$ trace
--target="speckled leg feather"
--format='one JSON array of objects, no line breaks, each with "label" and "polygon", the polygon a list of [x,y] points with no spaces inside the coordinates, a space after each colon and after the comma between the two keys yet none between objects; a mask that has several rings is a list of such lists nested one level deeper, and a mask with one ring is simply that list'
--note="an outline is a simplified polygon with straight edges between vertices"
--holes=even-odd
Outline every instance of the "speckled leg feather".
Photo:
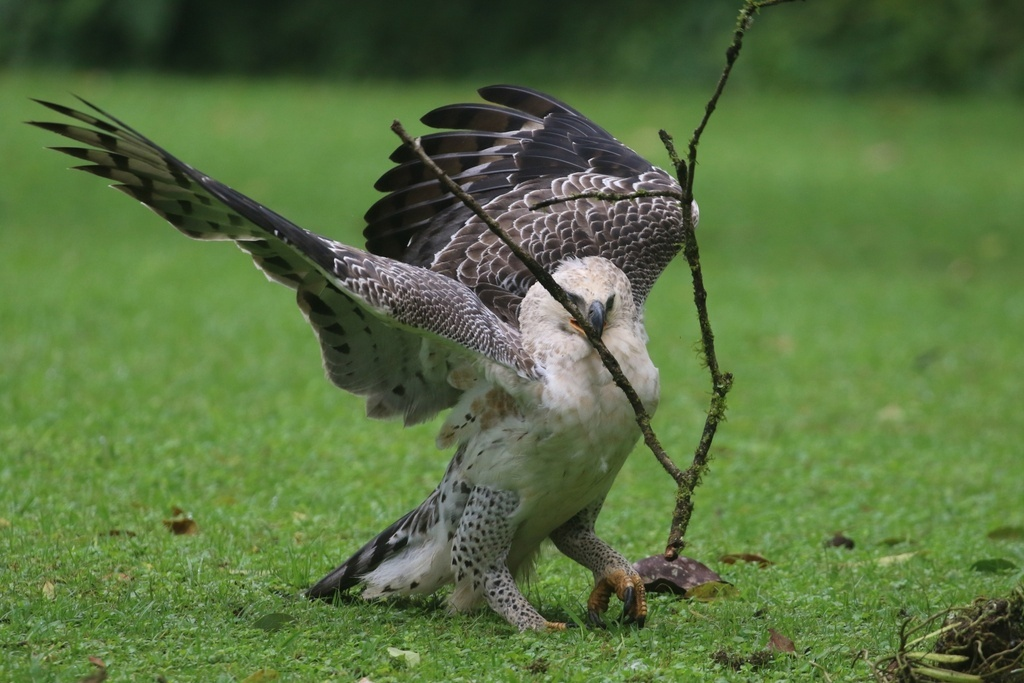
[{"label": "speckled leg feather", "polygon": [[611,594],[615,593],[624,604],[622,618],[625,623],[634,623],[643,628],[647,612],[646,595],[642,579],[626,558],[612,548],[595,534],[594,524],[603,503],[602,499],[587,507],[554,531],[550,537],[562,553],[593,572],[595,580],[595,586],[588,600],[588,619],[594,626],[604,626],[602,615],[608,608]]},{"label": "speckled leg feather", "polygon": [[556,630],[565,628],[565,624],[546,621],[523,596],[506,564],[507,554],[516,529],[509,519],[520,503],[517,493],[478,486],[471,493],[452,544],[452,563],[456,585],[456,604],[461,601],[458,593],[473,594],[481,593],[489,606],[519,630]]}]

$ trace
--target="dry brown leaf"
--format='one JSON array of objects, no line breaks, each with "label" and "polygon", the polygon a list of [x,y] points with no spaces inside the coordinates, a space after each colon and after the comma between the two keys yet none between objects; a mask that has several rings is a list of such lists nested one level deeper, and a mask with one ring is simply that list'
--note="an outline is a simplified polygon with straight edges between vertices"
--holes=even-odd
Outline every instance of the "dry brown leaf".
[{"label": "dry brown leaf", "polygon": [[44,597],[49,600],[54,600],[56,596],[55,595],[55,584],[50,580],[44,582],[41,589]]},{"label": "dry brown leaf", "polygon": [[163,525],[175,535],[193,535],[198,533],[198,525],[191,517],[180,517],[176,518],[163,520]]},{"label": "dry brown leaf", "polygon": [[892,546],[904,544],[913,544],[917,542],[907,536],[891,536],[883,539],[877,544],[887,546]]},{"label": "dry brown leaf", "polygon": [[689,590],[697,586],[711,582],[723,582],[722,577],[703,564],[691,558],[680,556],[672,561],[665,560],[664,555],[654,555],[637,562],[632,566],[640,575],[648,592],[664,592],[683,595]]},{"label": "dry brown leaf", "polygon": [[108,673],[105,663],[99,657],[91,656],[87,660],[98,669],[96,671],[86,676],[79,679],[78,683],[101,683],[106,680]]},{"label": "dry brown leaf", "polygon": [[792,653],[796,652],[794,643],[791,639],[775,630],[769,627],[769,635],[770,635],[766,649],[779,652]]},{"label": "dry brown leaf", "polygon": [[855,546],[855,542],[850,538],[839,532],[836,532],[832,537],[824,542],[825,547],[839,547],[849,549],[853,549]]},{"label": "dry brown leaf", "polygon": [[718,560],[726,564],[735,564],[740,561],[757,563],[760,568],[766,568],[774,563],[758,554],[748,553],[737,553],[735,554],[727,554],[720,557]]},{"label": "dry brown leaf", "polygon": [[279,675],[277,671],[272,669],[259,669],[244,679],[243,679],[242,683],[265,683],[268,681],[272,681],[277,679]]}]

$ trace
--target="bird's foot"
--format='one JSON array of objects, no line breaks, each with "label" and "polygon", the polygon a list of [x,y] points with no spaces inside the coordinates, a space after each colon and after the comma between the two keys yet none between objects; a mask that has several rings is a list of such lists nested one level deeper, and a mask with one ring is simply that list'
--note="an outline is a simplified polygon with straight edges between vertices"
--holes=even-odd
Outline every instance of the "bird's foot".
[{"label": "bird's foot", "polygon": [[544,630],[551,632],[558,631],[562,631],[577,628],[577,624],[573,622],[557,622],[545,621]]},{"label": "bird's foot", "polygon": [[639,574],[630,568],[614,570],[598,580],[588,600],[588,622],[594,627],[605,627],[602,616],[608,609],[611,596],[613,592],[623,602],[622,623],[636,624],[639,629],[644,626],[647,613],[646,593],[642,579]]}]

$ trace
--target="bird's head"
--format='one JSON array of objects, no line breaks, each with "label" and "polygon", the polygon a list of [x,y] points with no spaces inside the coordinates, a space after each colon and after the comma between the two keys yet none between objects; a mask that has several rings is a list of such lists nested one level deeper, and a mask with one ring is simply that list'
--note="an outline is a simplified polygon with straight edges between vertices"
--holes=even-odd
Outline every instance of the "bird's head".
[{"label": "bird's head", "polygon": [[[625,274],[609,260],[598,256],[564,261],[552,275],[602,339],[620,329],[636,330],[640,321],[629,281]],[[540,283],[534,283],[526,294],[520,308],[520,328],[528,346],[539,347],[560,348],[570,356],[578,357],[590,350],[582,324],[548,293]]]}]

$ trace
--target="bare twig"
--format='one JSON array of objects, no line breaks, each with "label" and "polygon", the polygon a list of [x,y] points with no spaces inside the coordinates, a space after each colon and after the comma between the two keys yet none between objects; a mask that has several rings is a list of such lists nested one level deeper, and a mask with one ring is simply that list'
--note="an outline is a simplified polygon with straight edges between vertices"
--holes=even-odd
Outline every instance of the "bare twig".
[{"label": "bare twig", "polygon": [[712,394],[704,427],[690,466],[678,477],[670,470],[678,488],[665,555],[666,559],[674,560],[685,544],[684,538],[693,510],[693,493],[707,470],[710,450],[719,423],[725,419],[726,397],[732,385],[733,375],[720,370],[706,304],[707,294],[704,286],[698,246],[692,219],[693,189],[697,159],[697,149],[702,135],[715,109],[741,50],[744,37],[751,24],[753,17],[760,9],[792,0],[747,0],[740,12],[732,42],[726,52],[726,64],[711,97],[706,105],[704,114],[689,141],[687,159],[683,161],[677,153],[670,135],[662,129],[659,134],[682,187],[683,252],[691,271],[695,303],[701,335],[702,355],[711,377]]}]

